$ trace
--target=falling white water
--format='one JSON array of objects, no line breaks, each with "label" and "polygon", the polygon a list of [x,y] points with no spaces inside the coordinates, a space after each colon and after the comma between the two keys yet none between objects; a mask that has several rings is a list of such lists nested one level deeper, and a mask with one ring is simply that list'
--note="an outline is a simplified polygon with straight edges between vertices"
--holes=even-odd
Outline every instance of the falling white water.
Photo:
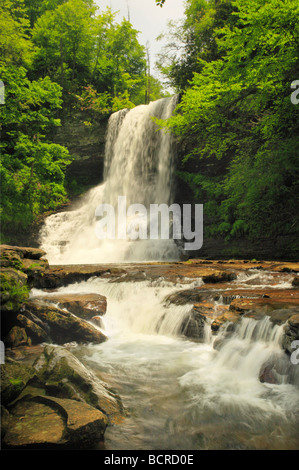
[{"label": "falling white water", "polygon": [[[101,293],[107,297],[107,312],[103,317],[103,327],[109,341],[99,345],[75,346],[73,351],[86,365],[103,375],[119,393],[128,412],[128,417],[122,425],[108,429],[105,435],[107,449],[188,449],[264,448],[277,449],[294,448],[298,447],[299,401],[298,386],[288,376],[290,361],[281,347],[284,325],[274,325],[267,316],[260,320],[244,317],[233,332],[225,328],[212,337],[208,334],[203,342],[193,342],[182,336],[181,326],[192,309],[192,304],[181,306],[170,305],[164,300],[175,290],[185,289],[191,286],[170,284],[164,281],[114,282],[98,278],[59,288],[59,293]],[[260,375],[267,366],[274,376],[276,383],[261,382]],[[42,291],[32,291],[32,295],[43,295]],[[211,331],[207,323],[207,332]]]},{"label": "falling white water", "polygon": [[174,166],[174,148],[171,134],[159,128],[152,118],[165,119],[170,117],[176,105],[177,96],[152,102],[148,105],[142,105],[130,110],[121,110],[110,117],[106,141],[104,173],[104,183],[90,190],[83,198],[79,206],[73,210],[52,215],[47,218],[40,234],[41,247],[46,251],[49,264],[90,264],[106,262],[165,260],[178,260],[178,253],[177,248],[173,240],[139,240],[133,241],[129,238],[112,240],[108,239],[102,240],[98,239],[95,232],[96,222],[95,212],[97,207],[102,204],[111,204],[115,209],[117,221],[118,196],[126,196],[127,207],[132,204],[143,204],[148,211],[150,204],[159,203],[171,204]]}]

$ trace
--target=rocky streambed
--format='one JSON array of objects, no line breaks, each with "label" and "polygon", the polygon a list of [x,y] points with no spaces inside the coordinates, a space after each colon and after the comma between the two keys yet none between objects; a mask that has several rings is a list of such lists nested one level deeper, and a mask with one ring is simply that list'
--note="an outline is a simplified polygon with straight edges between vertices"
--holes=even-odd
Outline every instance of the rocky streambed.
[{"label": "rocky streambed", "polygon": [[[86,345],[98,345],[104,352],[111,340],[105,324],[109,300],[101,288],[101,284],[108,291],[119,286],[134,285],[141,290],[146,286],[167,285],[167,293],[163,298],[163,311],[148,321],[154,324],[153,332],[174,335],[194,345],[208,342],[215,351],[231,338],[245,319],[261,322],[264,318],[269,324],[282,328],[281,347],[285,355],[284,362],[267,361],[260,366],[258,374],[261,383],[277,384],[283,374],[291,384],[297,380],[297,368],[289,359],[294,351],[293,342],[299,339],[299,297],[298,280],[299,265],[295,263],[247,260],[193,260],[175,263],[146,263],[134,264],[49,266],[44,252],[38,249],[1,245],[1,338],[5,346],[5,364],[1,364],[2,424],[2,447],[10,448],[104,448],[105,434],[117,433],[130,410],[123,401],[122,390],[111,376],[98,367],[93,369],[78,357],[76,351]],[[155,310],[157,305],[147,305],[147,311]],[[99,282],[97,289],[92,290],[93,282]],[[130,304],[124,307],[130,314]],[[127,315],[120,311],[120,319]],[[136,306],[132,316],[136,316]]]}]

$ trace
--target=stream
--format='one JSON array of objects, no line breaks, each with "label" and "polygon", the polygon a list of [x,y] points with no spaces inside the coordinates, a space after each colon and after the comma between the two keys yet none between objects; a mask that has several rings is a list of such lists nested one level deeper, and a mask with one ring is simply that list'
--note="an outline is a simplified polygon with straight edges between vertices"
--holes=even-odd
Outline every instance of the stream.
[{"label": "stream", "polygon": [[[233,334],[225,337],[225,328],[213,336],[208,324],[204,341],[200,342],[191,341],[179,334],[181,324],[192,307],[189,303],[183,306],[169,305],[165,301],[166,296],[173,292],[200,284],[201,279],[185,284],[174,284],[161,279],[154,281],[113,283],[99,278],[93,278],[89,280],[58,289],[59,293],[100,293],[107,297],[107,312],[103,318],[103,329],[109,340],[99,345],[67,345],[82,362],[111,386],[121,397],[127,415],[122,422],[108,427],[105,434],[105,448],[111,450],[141,450],[256,449],[297,449],[299,441],[299,376],[295,365],[292,369],[298,374],[290,381],[290,360],[281,348],[283,325],[274,325],[267,316],[258,321],[244,317]],[[260,382],[259,375],[262,365],[275,361],[278,379],[276,384]],[[215,302],[215,317],[222,302]],[[283,279],[279,285],[287,286],[288,282]],[[42,296],[42,290],[33,292]],[[242,286],[243,281],[239,280],[237,285]],[[268,282],[266,272],[264,281]]]}]

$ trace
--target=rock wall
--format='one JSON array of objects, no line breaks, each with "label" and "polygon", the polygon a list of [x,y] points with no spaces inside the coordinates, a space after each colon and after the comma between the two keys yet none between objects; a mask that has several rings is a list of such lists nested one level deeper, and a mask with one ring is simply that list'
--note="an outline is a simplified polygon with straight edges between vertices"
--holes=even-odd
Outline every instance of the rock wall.
[{"label": "rock wall", "polygon": [[73,115],[64,119],[62,123],[61,127],[56,128],[55,132],[51,135],[51,139],[56,143],[67,147],[69,151],[75,158],[68,168],[66,174],[68,182],[71,183],[74,181],[79,185],[86,186],[95,186],[102,182],[103,176],[104,157],[105,145],[105,138],[108,119],[97,120],[92,118],[87,112],[81,112]]}]

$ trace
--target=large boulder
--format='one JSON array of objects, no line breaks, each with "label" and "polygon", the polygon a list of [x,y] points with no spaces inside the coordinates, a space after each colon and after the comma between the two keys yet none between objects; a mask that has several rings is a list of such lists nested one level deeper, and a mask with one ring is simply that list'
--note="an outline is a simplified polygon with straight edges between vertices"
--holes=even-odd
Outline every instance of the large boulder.
[{"label": "large boulder", "polygon": [[46,254],[47,253],[42,250],[37,248],[27,247],[23,247],[6,245],[4,244],[5,245],[0,245],[0,253],[1,259],[10,256],[12,256],[12,253],[16,253],[21,259],[26,258],[37,260],[38,260],[45,256]]},{"label": "large boulder", "polygon": [[6,358],[6,363],[1,365],[1,404],[5,406],[14,401],[20,394],[26,386],[29,380],[35,376],[36,372],[32,366],[23,364],[9,358]]},{"label": "large boulder", "polygon": [[97,377],[92,371],[88,369],[69,351],[65,348],[57,346],[46,346],[43,352],[36,361],[33,366],[37,374],[39,381],[45,385],[48,394],[86,402],[104,413],[108,418],[110,422],[117,422],[122,412],[122,406],[119,397],[110,389],[108,385]]},{"label": "large boulder", "polygon": [[33,315],[46,324],[49,330],[49,336],[54,343],[61,344],[74,341],[81,343],[87,342],[100,344],[108,338],[103,333],[88,322],[80,318],[65,310],[61,309],[42,301],[26,301],[22,315],[26,317]]},{"label": "large boulder", "polygon": [[184,336],[194,341],[200,341],[205,340],[205,329],[207,320],[205,316],[201,312],[200,306],[194,306],[190,313],[187,315],[182,323],[180,330],[180,333]]},{"label": "large boulder", "polygon": [[73,400],[51,397],[37,396],[33,397],[27,397],[20,400],[9,410],[9,414],[5,419],[5,433],[3,441],[4,447],[9,448],[23,448],[27,449],[42,448],[54,448],[65,447],[76,444],[82,446],[91,445],[103,439],[104,433],[108,422],[107,418],[103,413],[86,403]]},{"label": "large boulder", "polygon": [[283,346],[286,351],[290,354],[294,353],[294,349],[291,344],[295,341],[299,341],[299,313],[297,313],[289,318],[286,324],[283,339]]},{"label": "large boulder", "polygon": [[99,294],[94,293],[88,294],[57,294],[55,293],[50,295],[45,295],[42,297],[36,297],[37,300],[43,300],[48,303],[52,303],[56,305],[62,309],[66,309],[70,312],[77,316],[86,320],[91,320],[94,316],[103,315],[106,313],[107,305],[107,301],[106,297]]},{"label": "large boulder", "polygon": [[1,366],[1,411],[2,425],[1,429],[2,447],[10,449],[76,449],[92,448],[102,440],[107,425],[119,423],[123,418],[123,407],[120,399],[100,377],[87,368],[65,347],[46,345],[40,355],[28,364],[7,358],[7,362]]}]

